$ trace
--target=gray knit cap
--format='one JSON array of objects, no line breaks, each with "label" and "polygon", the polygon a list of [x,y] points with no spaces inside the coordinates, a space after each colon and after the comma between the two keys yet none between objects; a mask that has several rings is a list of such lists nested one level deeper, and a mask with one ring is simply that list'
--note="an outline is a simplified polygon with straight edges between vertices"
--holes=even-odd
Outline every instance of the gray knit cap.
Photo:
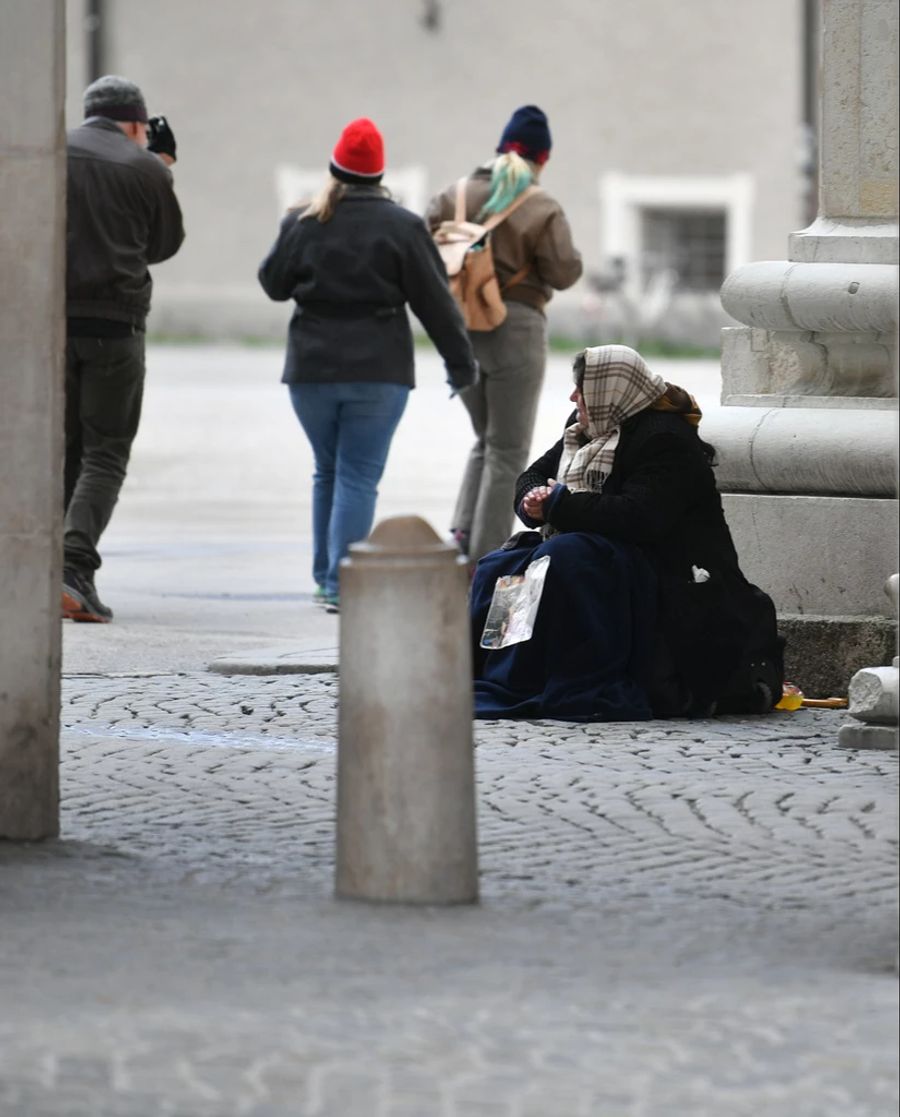
[{"label": "gray knit cap", "polygon": [[146,107],[142,92],[137,85],[121,76],[107,75],[98,79],[88,86],[84,94],[84,117],[101,116],[117,121],[127,122],[132,121],[146,123],[148,119]]}]

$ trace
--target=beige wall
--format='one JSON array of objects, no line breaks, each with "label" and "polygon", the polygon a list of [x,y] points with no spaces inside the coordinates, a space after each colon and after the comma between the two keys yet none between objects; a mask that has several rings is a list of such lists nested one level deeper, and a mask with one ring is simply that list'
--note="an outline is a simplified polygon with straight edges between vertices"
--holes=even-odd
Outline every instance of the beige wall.
[{"label": "beige wall", "polygon": [[[269,307],[255,286],[255,271],[275,232],[279,210],[274,174],[281,163],[323,170],[339,130],[352,117],[369,114],[384,129],[390,165],[423,165],[428,191],[436,190],[491,153],[512,108],[531,101],[546,109],[554,136],[554,152],[543,181],[565,206],[590,270],[603,263],[599,179],[609,171],[648,176],[722,176],[747,173],[755,184],[750,233],[750,258],[781,257],[788,233],[802,224],[798,142],[801,74],[800,5],[796,0],[758,0],[752,5],[699,0],[680,6],[665,0],[554,0],[442,0],[440,29],[424,28],[422,0],[225,0],[197,2],[117,0],[109,3],[107,71],[123,73],[142,85],[152,110],[168,113],[179,142],[177,180],[189,237],[179,256],[157,270],[156,327],[205,328],[224,313],[232,330],[253,333],[284,319],[284,309]],[[69,118],[77,123],[85,68],[77,29],[84,2],[69,0],[71,30]]]}]

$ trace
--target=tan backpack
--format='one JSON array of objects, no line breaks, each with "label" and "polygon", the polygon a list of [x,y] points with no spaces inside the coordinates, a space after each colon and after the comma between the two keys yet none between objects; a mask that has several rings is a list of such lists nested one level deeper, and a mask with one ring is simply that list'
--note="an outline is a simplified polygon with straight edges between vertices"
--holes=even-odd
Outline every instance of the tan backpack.
[{"label": "tan backpack", "polygon": [[466,178],[461,178],[457,184],[455,219],[443,221],[433,235],[447,272],[450,289],[460,307],[468,330],[479,332],[492,331],[506,319],[507,311],[502,295],[526,276],[529,270],[527,266],[519,270],[501,287],[496,276],[490,240],[490,233],[528,198],[540,189],[530,185],[504,210],[491,216],[482,224],[466,221]]}]

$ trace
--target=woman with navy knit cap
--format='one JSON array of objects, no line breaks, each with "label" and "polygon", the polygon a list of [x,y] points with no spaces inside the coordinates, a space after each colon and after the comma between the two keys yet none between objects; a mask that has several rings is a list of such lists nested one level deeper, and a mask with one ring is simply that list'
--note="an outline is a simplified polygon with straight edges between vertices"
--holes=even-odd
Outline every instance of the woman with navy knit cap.
[{"label": "woman with navy knit cap", "polygon": [[[461,393],[476,435],[453,514],[452,530],[460,547],[474,562],[501,545],[510,532],[513,490],[528,459],[546,360],[547,336],[544,308],[555,290],[567,289],[582,275],[582,258],[573,245],[569,225],[561,207],[545,190],[534,188],[551,151],[551,138],[546,116],[537,106],[518,107],[502,132],[494,159],[476,169],[465,182],[465,220],[481,223],[509,208],[529,186],[532,192],[491,231],[491,246],[507,317],[494,331],[469,333],[481,372],[479,382]],[[454,183],[432,200],[425,218],[432,231],[455,216],[458,184]]]},{"label": "woman with navy knit cap", "polygon": [[460,312],[449,290],[443,263],[421,218],[393,202],[380,184],[385,165],[383,138],[371,120],[363,118],[347,124],[334,150],[327,184],[310,205],[289,210],[276,241],[259,270],[259,281],[272,300],[297,302],[289,326],[283,382],[288,384],[292,405],[314,451],[313,517],[315,597],[333,612],[338,611],[339,565],[351,543],[364,539],[372,528],[377,491],[392,439],[414,383],[413,341],[406,311],[408,303],[445,361],[448,382],[455,391],[474,384],[478,371]]}]

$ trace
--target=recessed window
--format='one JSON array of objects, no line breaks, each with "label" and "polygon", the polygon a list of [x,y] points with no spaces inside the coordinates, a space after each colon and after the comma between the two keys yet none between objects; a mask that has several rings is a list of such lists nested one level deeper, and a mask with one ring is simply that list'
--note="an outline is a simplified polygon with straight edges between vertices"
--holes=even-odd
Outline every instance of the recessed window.
[{"label": "recessed window", "polygon": [[668,272],[675,290],[710,291],[720,289],[726,274],[726,214],[721,210],[650,207],[640,207],[640,256],[642,281],[645,288]]}]

